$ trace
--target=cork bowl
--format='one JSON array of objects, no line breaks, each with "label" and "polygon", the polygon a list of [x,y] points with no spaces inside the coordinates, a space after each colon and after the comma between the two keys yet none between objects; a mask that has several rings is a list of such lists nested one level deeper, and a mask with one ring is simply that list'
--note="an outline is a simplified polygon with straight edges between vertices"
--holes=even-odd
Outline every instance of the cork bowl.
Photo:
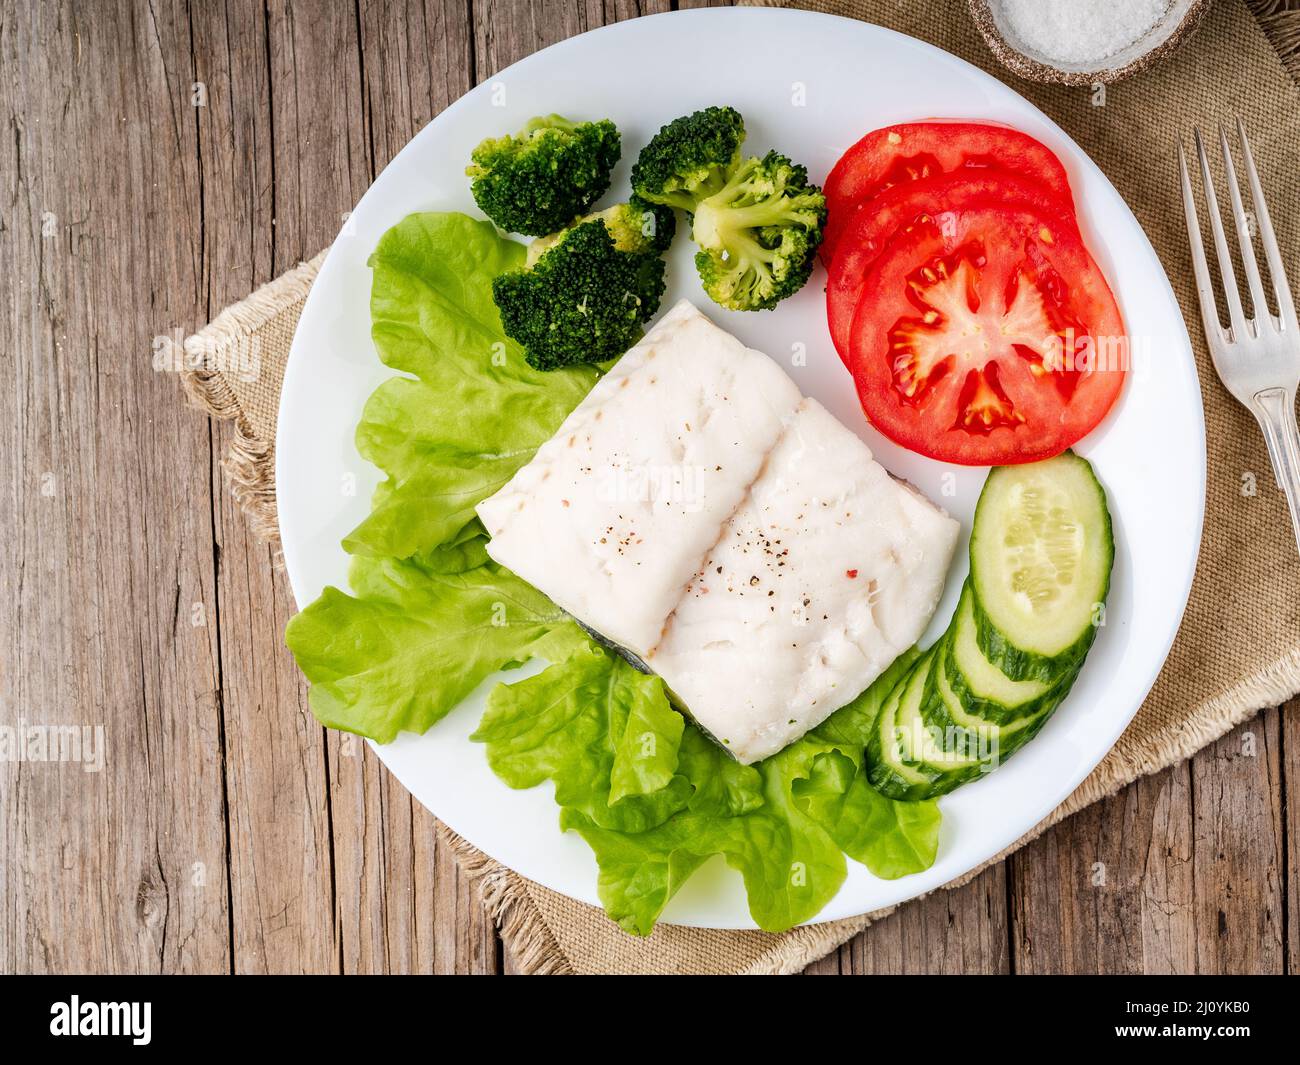
[{"label": "cork bowl", "polygon": [[1073,85],[1109,84],[1142,72],[1175,49],[1194,32],[1211,5],[1212,0],[1172,0],[1169,9],[1159,22],[1132,44],[1096,63],[1074,63],[1057,61],[1037,51],[1016,38],[1007,18],[1002,0],[968,0],[973,19],[982,36],[998,60],[1016,74],[1032,81]]}]

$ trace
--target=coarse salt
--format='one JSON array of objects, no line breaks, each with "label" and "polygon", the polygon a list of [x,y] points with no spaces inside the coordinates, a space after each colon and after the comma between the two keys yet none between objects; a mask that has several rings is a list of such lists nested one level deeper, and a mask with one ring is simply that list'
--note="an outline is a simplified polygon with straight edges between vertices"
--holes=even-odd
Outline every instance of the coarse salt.
[{"label": "coarse salt", "polygon": [[1015,40],[1009,43],[1022,45],[1048,59],[1060,63],[1085,64],[1105,60],[1139,40],[1167,14],[1172,0],[998,0],[1005,24]]}]

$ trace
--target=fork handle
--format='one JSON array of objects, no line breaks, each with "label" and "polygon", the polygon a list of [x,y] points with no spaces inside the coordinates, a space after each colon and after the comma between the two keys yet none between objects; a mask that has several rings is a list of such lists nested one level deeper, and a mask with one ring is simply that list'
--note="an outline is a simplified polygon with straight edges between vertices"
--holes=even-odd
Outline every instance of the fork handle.
[{"label": "fork handle", "polygon": [[1280,388],[1261,389],[1253,398],[1252,410],[1264,434],[1267,448],[1277,482],[1286,496],[1297,544],[1300,549],[1300,437],[1295,414],[1295,390]]}]

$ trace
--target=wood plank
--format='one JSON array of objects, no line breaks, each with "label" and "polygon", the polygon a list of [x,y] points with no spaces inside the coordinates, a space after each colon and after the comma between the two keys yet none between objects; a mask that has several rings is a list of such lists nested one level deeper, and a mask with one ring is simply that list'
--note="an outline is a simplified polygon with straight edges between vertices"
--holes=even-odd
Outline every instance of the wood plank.
[{"label": "wood plank", "polygon": [[334,816],[341,968],[348,973],[495,973],[500,970],[499,945],[495,929],[449,851],[436,843],[434,818],[410,796],[362,740],[346,734],[330,733],[331,792]]},{"label": "wood plank", "polygon": [[434,967],[436,971],[475,974],[500,974],[503,969],[503,947],[493,924],[480,904],[476,890],[460,872],[454,856],[448,848],[440,845],[432,849],[437,877],[437,893],[425,914],[431,916],[434,942]]},{"label": "wood plank", "polygon": [[1191,855],[1190,772],[1185,764],[1141,780],[1048,831],[1009,860],[1012,905],[1012,967],[1018,973],[1195,972],[1195,920]]},{"label": "wood plank", "polygon": [[1287,909],[1285,971],[1290,974],[1300,973],[1300,697],[1296,697],[1278,710],[1281,739],[1281,794],[1285,815],[1284,827],[1286,843],[1284,892]]},{"label": "wood plank", "polygon": [[434,117],[472,88],[474,56],[469,7],[463,0],[360,0],[359,12],[364,73],[363,96],[365,118],[374,148],[373,162],[376,172],[382,170],[399,150]]},{"label": "wood plank", "polygon": [[[495,75],[507,66],[550,45],[597,27],[635,17],[671,10],[669,0],[538,0],[471,0],[476,72],[479,81]],[[547,110],[539,102],[539,110]]]},{"label": "wood plank", "polygon": [[208,427],[181,406],[175,377],[151,368],[154,336],[189,326],[202,316],[195,119],[190,103],[189,28],[184,3],[7,5],[0,23],[0,110],[7,128],[2,179],[10,206],[0,222],[0,253],[13,280],[0,294],[0,359],[12,386],[0,392],[6,475],[0,497],[0,587],[12,609],[3,631],[0,720],[9,725],[74,725],[103,729],[105,761],[99,773],[74,764],[0,764],[0,956],[7,971],[225,971],[229,954],[216,627],[208,623],[214,603]]},{"label": "wood plank", "polygon": [[849,945],[850,973],[890,973],[999,974],[1009,970],[1006,868],[1004,863],[987,870],[969,884],[949,892],[925,898],[907,906],[878,927],[870,928]]},{"label": "wood plank", "polygon": [[[270,548],[256,542],[234,500],[222,490],[215,505],[220,564],[223,704],[225,708],[235,972],[245,973],[332,972],[338,968],[337,928],[334,920],[331,821],[322,730],[308,710],[305,688],[283,644],[283,627],[294,610],[284,571],[276,569]],[[230,440],[230,429],[223,425],[217,438],[219,455]]]},{"label": "wood plank", "polygon": [[[329,734],[338,912],[341,937],[341,964],[345,972],[498,972],[499,946],[494,928],[452,859],[436,845],[433,819],[383,767],[371,750],[350,736]],[[362,115],[371,150],[370,166],[380,170],[427,122],[471,87],[472,59],[468,8],[464,3],[410,0],[363,0],[358,6]]]},{"label": "wood plank", "polygon": [[198,3],[191,8],[193,78],[204,104],[194,109],[199,129],[198,151],[201,161],[204,318],[200,325],[274,277],[278,266],[273,260],[275,207],[269,74],[266,25],[260,0],[225,0],[221,3]]},{"label": "wood plank", "polygon": [[275,271],[276,275],[314,255],[337,235],[343,221],[370,183],[374,160],[362,100],[362,75],[357,13],[353,5],[302,0],[267,0],[275,190]]},{"label": "wood plank", "polygon": [[1197,928],[1197,966],[1202,973],[1282,973],[1285,960],[1283,933],[1285,899],[1279,711],[1268,710],[1200,752],[1190,762],[1193,786],[1194,838],[1193,863]]},{"label": "wood plank", "polygon": [[969,884],[948,892],[940,892],[906,904],[806,970],[811,975],[908,974],[999,974],[1009,971],[1007,898],[1005,863],[988,869]]},{"label": "wood plank", "polygon": [[[282,573],[277,572],[271,552],[256,540],[230,496],[227,481],[217,464],[236,436],[232,424],[213,421],[213,479],[218,488],[212,519],[218,538],[222,688],[228,752],[229,815],[232,843],[232,930],[236,947],[235,968],[241,972],[330,972],[336,961],[323,743],[305,705],[305,687],[283,645],[282,630],[293,609]],[[203,186],[203,238],[207,320],[275,276],[275,184],[267,23],[262,5],[254,0],[234,0],[224,5],[200,4],[192,11],[194,74],[206,97],[198,110]]]},{"label": "wood plank", "polygon": [[[196,15],[196,71],[209,90],[201,125],[206,216],[215,219],[207,240],[213,284],[210,314],[313,253],[330,240],[368,181],[369,149],[360,107],[360,73],[354,12],[341,6],[232,0],[224,10],[209,6]],[[223,483],[213,507],[220,551],[219,586],[231,847],[234,965],[239,972],[330,972],[340,967],[340,927],[335,908],[331,807],[325,734],[307,709],[305,687],[283,644],[283,628],[294,609],[286,579],[267,547],[256,540]],[[224,454],[234,434],[229,423],[214,427],[216,457]]]}]

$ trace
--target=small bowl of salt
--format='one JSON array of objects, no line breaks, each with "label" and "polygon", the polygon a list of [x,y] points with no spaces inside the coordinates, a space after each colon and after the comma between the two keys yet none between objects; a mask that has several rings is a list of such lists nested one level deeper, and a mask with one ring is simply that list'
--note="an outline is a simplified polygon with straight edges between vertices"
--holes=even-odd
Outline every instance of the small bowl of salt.
[{"label": "small bowl of salt", "polygon": [[1194,30],[1210,6],[1210,0],[968,0],[974,21],[994,54],[1010,70],[1030,80],[1077,85],[1106,84],[1140,72],[1181,44]]}]

